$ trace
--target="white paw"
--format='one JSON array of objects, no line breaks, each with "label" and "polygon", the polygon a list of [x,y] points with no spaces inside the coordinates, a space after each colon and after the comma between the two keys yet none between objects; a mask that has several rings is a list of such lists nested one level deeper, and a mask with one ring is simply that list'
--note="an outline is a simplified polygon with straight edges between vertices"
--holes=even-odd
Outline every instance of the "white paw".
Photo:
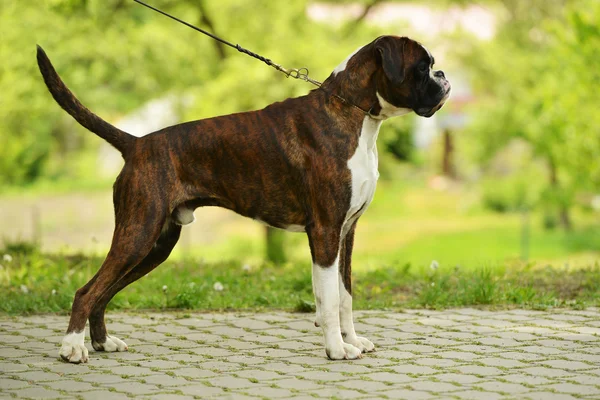
[{"label": "white paw", "polygon": [[335,349],[330,349],[326,348],[326,353],[329,359],[333,360],[354,359],[358,359],[362,357],[362,353],[360,349],[351,344],[341,342],[343,343],[338,347],[337,345]]},{"label": "white paw", "polygon": [[105,343],[92,342],[92,346],[96,351],[117,352],[121,352],[129,350],[127,344],[118,338],[114,336],[107,335]]},{"label": "white paw", "polygon": [[362,353],[371,352],[375,350],[375,347],[373,343],[369,340],[363,337],[359,337],[355,336],[353,337],[355,338],[347,337],[344,338],[344,342],[352,345],[360,349]]},{"label": "white paw", "polygon": [[84,344],[84,333],[83,331],[79,333],[74,332],[67,334],[63,339],[61,348],[59,352],[60,357],[65,361],[73,363],[86,363],[88,360],[88,351]]}]

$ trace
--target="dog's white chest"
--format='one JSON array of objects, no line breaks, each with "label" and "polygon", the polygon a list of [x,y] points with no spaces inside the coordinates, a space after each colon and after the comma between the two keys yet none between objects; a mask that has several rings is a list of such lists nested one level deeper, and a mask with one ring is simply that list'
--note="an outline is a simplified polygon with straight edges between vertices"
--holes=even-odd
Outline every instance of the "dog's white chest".
[{"label": "dog's white chest", "polygon": [[378,169],[378,157],[376,141],[381,122],[366,116],[363,122],[361,133],[358,145],[354,154],[348,161],[348,167],[351,172],[351,197],[350,206],[346,217],[347,221],[351,223],[363,213],[371,202],[373,198],[379,174]]}]

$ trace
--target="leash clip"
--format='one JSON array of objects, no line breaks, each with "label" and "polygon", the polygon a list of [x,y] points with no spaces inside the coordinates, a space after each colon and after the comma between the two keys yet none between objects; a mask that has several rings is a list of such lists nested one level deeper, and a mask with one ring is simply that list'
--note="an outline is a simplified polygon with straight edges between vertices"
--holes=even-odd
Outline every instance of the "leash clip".
[{"label": "leash clip", "polygon": [[321,82],[319,82],[308,77],[309,73],[309,69],[305,67],[301,67],[303,68],[295,69],[285,70],[286,77],[291,77],[295,79],[299,79],[313,84],[319,87],[321,86]]}]

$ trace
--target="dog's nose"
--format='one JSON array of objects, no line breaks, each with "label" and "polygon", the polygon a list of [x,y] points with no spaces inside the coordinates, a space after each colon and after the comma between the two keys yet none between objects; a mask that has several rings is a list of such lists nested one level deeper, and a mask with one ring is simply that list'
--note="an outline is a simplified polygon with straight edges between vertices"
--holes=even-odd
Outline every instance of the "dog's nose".
[{"label": "dog's nose", "polygon": [[443,71],[441,70],[439,70],[434,73],[434,76],[440,78],[444,78],[445,80],[445,75]]}]

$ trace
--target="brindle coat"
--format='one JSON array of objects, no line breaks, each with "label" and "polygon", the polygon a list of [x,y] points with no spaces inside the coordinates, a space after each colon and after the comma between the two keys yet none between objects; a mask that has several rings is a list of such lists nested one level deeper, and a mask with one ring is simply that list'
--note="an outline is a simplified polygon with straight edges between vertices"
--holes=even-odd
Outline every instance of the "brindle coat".
[{"label": "brindle coat", "polygon": [[[351,260],[355,222],[344,239],[341,235],[351,197],[351,173],[347,162],[356,151],[365,114],[358,108],[369,110],[372,118],[385,119],[377,94],[395,107],[410,108],[425,116],[433,114],[446,94],[442,88],[443,72],[429,73],[433,59],[421,45],[407,38],[386,36],[366,45],[349,60],[344,70],[329,77],[322,86],[306,95],[272,104],[261,110],[216,117],[172,126],[137,139],[105,122],[82,105],[62,82],[42,49],[38,46],[38,64],[47,86],[56,101],[83,126],[108,141],[122,153],[125,164],[114,185],[115,230],[110,250],[100,269],[90,281],[76,292],[67,333],[82,332],[89,318],[92,342],[97,350],[103,350],[107,335],[104,319],[105,308],[115,294],[159,265],[168,257],[180,236],[179,211],[205,206],[223,207],[250,218],[261,220],[274,227],[303,226],[308,236],[313,262],[319,266],[330,267],[340,254],[339,268],[346,290],[351,294]],[[425,64],[427,75],[420,75]]]}]

